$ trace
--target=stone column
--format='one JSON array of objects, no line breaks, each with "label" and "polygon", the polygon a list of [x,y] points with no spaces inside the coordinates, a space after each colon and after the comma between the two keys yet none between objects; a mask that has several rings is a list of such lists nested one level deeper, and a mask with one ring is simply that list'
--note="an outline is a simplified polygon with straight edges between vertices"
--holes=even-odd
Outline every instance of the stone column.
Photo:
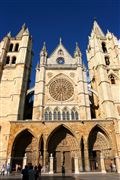
[{"label": "stone column", "polygon": [[83,165],[82,160],[81,149],[80,152],[80,168],[79,169],[81,173],[83,170]]},{"label": "stone column", "polygon": [[25,165],[27,165],[27,157],[25,152],[25,156],[23,158],[23,167],[24,169]]},{"label": "stone column", "polygon": [[53,174],[54,173],[53,170],[53,157],[51,153],[50,158],[49,170],[49,174]]},{"label": "stone column", "polygon": [[104,157],[101,151],[100,158],[101,170],[102,173],[106,173],[105,164],[104,159]]},{"label": "stone column", "polygon": [[84,152],[85,166],[85,171],[88,171],[86,172],[90,171],[90,166],[89,157],[88,146],[86,141],[84,144]]},{"label": "stone column", "polygon": [[116,163],[116,167],[117,173],[120,173],[120,160],[119,156],[116,155],[115,158]]},{"label": "stone column", "polygon": [[79,174],[79,163],[77,155],[74,159],[74,164],[75,170],[75,174]]}]

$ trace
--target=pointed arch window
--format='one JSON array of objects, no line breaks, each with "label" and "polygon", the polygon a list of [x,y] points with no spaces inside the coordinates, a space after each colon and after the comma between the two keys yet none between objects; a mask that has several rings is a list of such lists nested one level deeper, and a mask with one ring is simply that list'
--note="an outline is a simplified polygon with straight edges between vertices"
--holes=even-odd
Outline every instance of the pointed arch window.
[{"label": "pointed arch window", "polygon": [[54,120],[57,120],[57,114],[55,110],[54,113]]},{"label": "pointed arch window", "polygon": [[55,108],[54,113],[54,120],[61,120],[61,114],[59,110],[57,109],[59,108]]},{"label": "pointed arch window", "polygon": [[58,115],[58,120],[61,120],[61,114],[59,110]]},{"label": "pointed arch window", "polygon": [[10,63],[10,56],[7,56],[6,61],[6,65]]},{"label": "pointed arch window", "polygon": [[79,119],[78,116],[78,112],[76,110],[75,115],[75,119],[78,120]]},{"label": "pointed arch window", "polygon": [[79,116],[77,111],[74,109],[71,111],[71,119],[74,120],[79,120]]},{"label": "pointed arch window", "polygon": [[101,46],[102,44],[102,49],[104,53],[107,53],[106,43],[105,42],[102,42]]},{"label": "pointed arch window", "polygon": [[11,43],[9,47],[9,52],[12,52],[13,50],[13,44]]},{"label": "pointed arch window", "polygon": [[66,115],[65,111],[63,111],[62,116],[63,120],[66,120]]},{"label": "pointed arch window", "polygon": [[16,57],[14,55],[12,58],[12,63],[11,61],[12,64],[16,64]]},{"label": "pointed arch window", "polygon": [[50,120],[51,122],[52,118],[52,113],[48,107],[45,111],[45,112],[44,116],[46,121]]},{"label": "pointed arch window", "polygon": [[61,55],[63,56],[64,54],[62,49],[61,48],[58,52],[58,55],[62,56]]},{"label": "pointed arch window", "polygon": [[49,119],[51,122],[52,118],[52,112],[50,110],[49,115]]},{"label": "pointed arch window", "polygon": [[111,84],[117,84],[115,83],[115,79],[114,75],[110,74],[112,75],[109,76]]},{"label": "pointed arch window", "polygon": [[108,56],[105,56],[105,63],[106,65],[110,65],[110,61]]},{"label": "pointed arch window", "polygon": [[45,120],[49,120],[48,117],[48,112],[46,110],[45,115]]},{"label": "pointed arch window", "polygon": [[17,44],[16,42],[15,48],[15,52],[18,52],[19,46],[18,42]]},{"label": "pointed arch window", "polygon": [[74,111],[72,111],[71,114],[71,119],[74,120],[75,119],[74,115]]},{"label": "pointed arch window", "polygon": [[67,120],[70,120],[70,115],[68,111],[67,111],[66,115],[67,113]]},{"label": "pointed arch window", "polygon": [[66,107],[63,111],[62,116],[63,120],[70,120],[70,114],[68,110],[67,109]]}]

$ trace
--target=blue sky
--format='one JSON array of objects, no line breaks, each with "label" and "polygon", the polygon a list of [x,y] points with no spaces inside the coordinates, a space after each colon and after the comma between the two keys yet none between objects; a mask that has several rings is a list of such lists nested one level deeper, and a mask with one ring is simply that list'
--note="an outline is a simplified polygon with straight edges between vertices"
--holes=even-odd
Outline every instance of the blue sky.
[{"label": "blue sky", "polygon": [[119,40],[120,36],[120,0],[55,0],[0,0],[0,40],[11,30],[12,36],[16,35],[20,29],[23,23],[26,23],[33,38],[33,50],[34,52],[33,65],[32,86],[34,81],[34,72],[36,64],[39,60],[39,53],[43,43],[45,41],[47,46],[48,54],[50,54],[55,48],[59,42],[59,37],[62,37],[62,42],[72,56],[75,48],[75,42],[77,41],[80,47],[81,51],[83,55],[83,60],[86,65],[86,53],[85,53],[87,46],[88,40],[88,36],[90,33],[92,28],[93,22],[94,17],[96,17],[98,23],[104,32],[106,33],[107,29],[112,32],[116,35]]}]

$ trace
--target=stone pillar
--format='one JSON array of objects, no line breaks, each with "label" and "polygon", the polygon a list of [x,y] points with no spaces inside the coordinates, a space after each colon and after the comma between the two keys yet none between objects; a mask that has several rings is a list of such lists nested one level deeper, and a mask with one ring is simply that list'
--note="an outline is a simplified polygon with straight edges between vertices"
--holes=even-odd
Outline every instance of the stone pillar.
[{"label": "stone pillar", "polygon": [[81,173],[83,170],[83,165],[82,160],[81,149],[80,151],[80,164],[79,162],[80,166],[80,168],[79,169]]},{"label": "stone pillar", "polygon": [[77,155],[74,159],[74,164],[75,170],[75,174],[79,174],[79,163]]},{"label": "stone pillar", "polygon": [[119,156],[116,155],[115,158],[116,163],[116,167],[117,173],[120,173],[120,160]]},{"label": "stone pillar", "polygon": [[25,156],[23,158],[23,167],[24,169],[25,165],[27,165],[27,157],[25,152]]},{"label": "stone pillar", "polygon": [[104,157],[101,151],[100,158],[101,170],[102,173],[106,173],[105,164],[104,159]]},{"label": "stone pillar", "polygon": [[49,174],[53,174],[54,173],[53,170],[53,157],[51,153],[50,158],[49,170]]},{"label": "stone pillar", "polygon": [[84,152],[85,166],[85,171],[88,171],[86,172],[90,171],[90,166],[89,157],[88,146],[86,141],[84,144]]}]

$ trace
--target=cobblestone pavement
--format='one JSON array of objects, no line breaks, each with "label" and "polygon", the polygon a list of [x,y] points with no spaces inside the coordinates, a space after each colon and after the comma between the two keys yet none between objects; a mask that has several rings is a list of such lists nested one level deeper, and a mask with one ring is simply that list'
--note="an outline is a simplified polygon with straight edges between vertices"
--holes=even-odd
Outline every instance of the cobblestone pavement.
[{"label": "cobblestone pavement", "polygon": [[[94,174],[90,173],[92,174],[82,174],[78,175],[74,176],[76,175],[71,175],[63,177],[61,175],[57,175],[51,176],[53,175],[47,176],[49,175],[44,175],[39,178],[39,180],[120,180],[120,174],[108,173],[110,174]],[[12,175],[8,176],[0,176],[0,180],[21,180],[21,176],[19,175]]]}]

